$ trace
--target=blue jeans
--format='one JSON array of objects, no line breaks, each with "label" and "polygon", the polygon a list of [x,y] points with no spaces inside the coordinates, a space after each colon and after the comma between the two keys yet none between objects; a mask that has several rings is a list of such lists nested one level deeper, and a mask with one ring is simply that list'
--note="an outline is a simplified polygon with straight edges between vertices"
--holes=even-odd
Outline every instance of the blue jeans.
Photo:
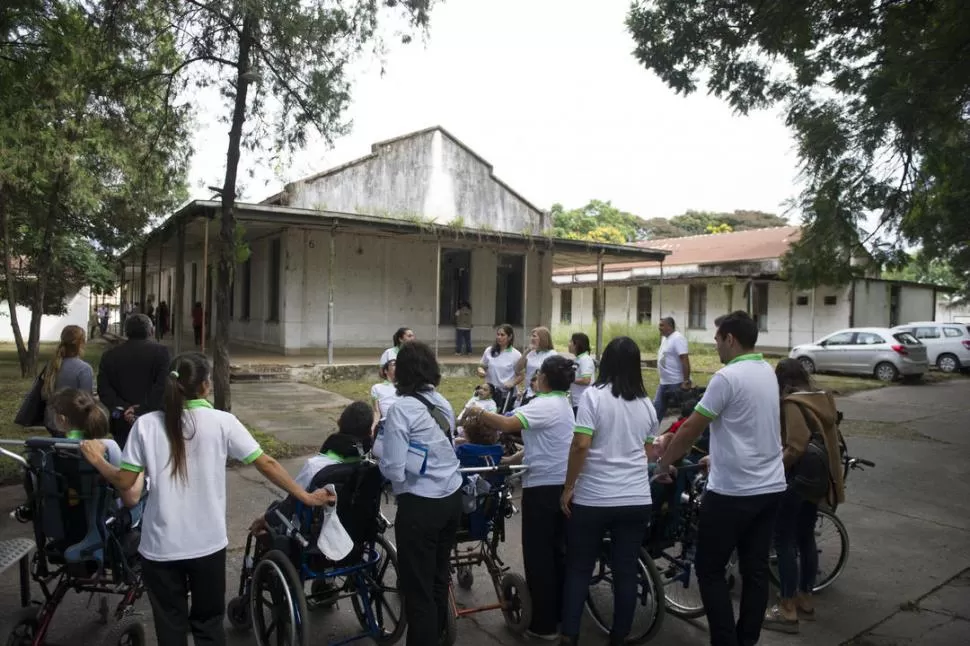
[{"label": "blue jeans", "polygon": [[818,570],[818,554],[815,536],[815,527],[818,508],[817,504],[805,500],[790,489],[785,494],[779,507],[775,525],[774,542],[778,566],[780,598],[785,599],[793,599],[797,593],[811,594]]},{"label": "blue jeans", "polygon": [[464,353],[471,354],[472,350],[471,337],[471,329],[460,329],[456,329],[456,354],[462,354]]},{"label": "blue jeans", "polygon": [[638,555],[648,529],[651,516],[651,506],[594,507],[572,504],[571,517],[567,523],[567,545],[565,583],[561,624],[561,632],[565,637],[578,637],[583,609],[595,565],[602,549],[604,536],[608,530],[611,540],[611,568],[614,590],[614,611],[612,636],[626,638],[632,626],[637,600]]},{"label": "blue jeans", "polygon": [[666,395],[670,392],[678,392],[681,388],[681,384],[662,384],[658,386],[655,396],[654,405],[657,414],[658,420],[662,422],[666,414]]}]

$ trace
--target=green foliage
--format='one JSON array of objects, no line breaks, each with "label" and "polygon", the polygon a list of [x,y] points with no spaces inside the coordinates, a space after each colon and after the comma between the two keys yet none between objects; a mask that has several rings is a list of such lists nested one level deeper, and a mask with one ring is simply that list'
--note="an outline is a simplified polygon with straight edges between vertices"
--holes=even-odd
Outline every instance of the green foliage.
[{"label": "green foliage", "polygon": [[897,267],[890,268],[883,272],[882,277],[888,280],[903,280],[943,286],[961,290],[963,294],[967,294],[969,277],[965,276],[961,277],[955,273],[949,263],[945,260],[934,258],[930,258],[924,253],[917,253],[909,256],[905,264]]},{"label": "green foliage", "polygon": [[[806,187],[796,203],[807,229],[803,241],[793,247],[788,264],[792,276],[830,283],[844,280],[860,271],[853,263],[870,255],[877,264],[901,262],[905,245],[920,245],[931,258],[948,258],[956,274],[965,276],[970,267],[970,61],[968,51],[970,16],[964,0],[885,1],[857,0],[823,0],[785,3],[744,0],[727,3],[716,0],[636,0],[626,22],[635,42],[635,57],[677,93],[691,94],[703,80],[708,90],[740,113],[781,105],[795,139]],[[866,217],[878,216],[878,228],[866,228]]]},{"label": "green foliage", "polygon": [[17,260],[20,275],[4,275],[5,286],[15,302],[31,305],[29,340],[24,344],[13,307],[11,317],[24,372],[34,371],[41,314],[61,310],[60,296],[72,294],[82,285],[93,285],[98,290],[109,290],[114,280],[109,253],[130,243],[154,217],[175,205],[184,195],[183,181],[188,152],[184,111],[167,104],[164,71],[177,63],[177,52],[166,22],[148,9],[149,1],[91,3],[20,0],[0,8],[0,170],[0,212],[5,257]]},{"label": "green foliage", "polygon": [[715,224],[713,223],[708,225],[705,230],[707,234],[714,234],[729,233],[733,231],[733,229],[730,224],[724,223],[723,222]]},{"label": "green foliage", "polygon": [[693,235],[699,235],[785,226],[789,224],[784,218],[766,212],[746,210],[736,210],[732,212],[712,212],[688,210],[686,213],[669,218],[651,218],[646,221],[645,227],[648,232],[648,239],[671,238]]},{"label": "green foliage", "polygon": [[554,237],[571,239],[621,243],[639,240],[645,236],[644,222],[637,216],[620,210],[607,201],[593,200],[583,207],[567,211],[561,204],[554,204],[551,209]]}]

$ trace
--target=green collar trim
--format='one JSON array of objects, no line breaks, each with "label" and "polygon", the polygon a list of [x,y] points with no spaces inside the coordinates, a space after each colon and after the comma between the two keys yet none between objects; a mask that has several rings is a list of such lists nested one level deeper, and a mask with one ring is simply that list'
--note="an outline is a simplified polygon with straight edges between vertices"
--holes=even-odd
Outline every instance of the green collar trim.
[{"label": "green collar trim", "polygon": [[738,362],[745,361],[759,361],[763,360],[763,353],[750,353],[746,354],[740,355],[729,361],[727,365],[730,365]]},{"label": "green collar trim", "polygon": [[511,345],[507,347],[503,352],[510,352],[514,350],[515,348]]},{"label": "green collar trim", "polygon": [[589,356],[589,351],[587,351],[576,356],[577,359],[584,357]]},{"label": "green collar trim", "polygon": [[537,393],[535,397],[566,397],[569,395],[565,392],[559,391],[552,391],[547,393]]},{"label": "green collar trim", "polygon": [[360,457],[346,457],[342,456],[335,452],[331,450],[320,454],[322,456],[336,461],[340,463],[355,463],[360,461]]},{"label": "green collar trim", "polygon": [[192,410],[196,409],[205,408],[212,409],[213,407],[211,403],[204,399],[195,399],[186,401],[185,406],[185,410]]},{"label": "green collar trim", "polygon": [[72,430],[67,432],[66,439],[75,440],[84,440],[84,432],[79,430]]}]

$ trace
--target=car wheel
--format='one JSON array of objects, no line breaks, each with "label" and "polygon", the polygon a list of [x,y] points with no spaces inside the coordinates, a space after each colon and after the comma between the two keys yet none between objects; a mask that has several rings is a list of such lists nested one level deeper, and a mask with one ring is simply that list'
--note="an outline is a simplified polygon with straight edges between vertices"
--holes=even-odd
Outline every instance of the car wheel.
[{"label": "car wheel", "polygon": [[811,358],[805,357],[800,357],[798,360],[802,366],[809,374],[813,374],[817,371],[814,363]]},{"label": "car wheel", "polygon": [[875,367],[874,374],[877,379],[884,382],[892,382],[896,380],[899,374],[897,368],[889,362],[882,362]]},{"label": "car wheel", "polygon": [[937,366],[939,370],[945,373],[951,373],[959,371],[961,368],[961,364],[958,358],[952,354],[941,354],[937,360]]}]

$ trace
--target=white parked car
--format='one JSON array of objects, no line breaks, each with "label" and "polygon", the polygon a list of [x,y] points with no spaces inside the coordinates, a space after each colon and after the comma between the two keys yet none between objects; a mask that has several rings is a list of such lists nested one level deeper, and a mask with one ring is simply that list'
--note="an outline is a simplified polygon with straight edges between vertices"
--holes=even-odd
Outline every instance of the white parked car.
[{"label": "white parked car", "polygon": [[915,322],[893,328],[894,331],[904,331],[910,333],[926,346],[929,365],[934,365],[942,371],[947,373],[970,369],[970,326],[963,323]]},{"label": "white parked car", "polygon": [[815,343],[796,346],[791,351],[789,356],[800,361],[809,373],[834,372],[874,376],[882,381],[892,382],[901,377],[918,378],[928,371],[927,349],[919,340],[906,331],[894,331],[887,328],[853,328],[840,331],[827,336]]}]

